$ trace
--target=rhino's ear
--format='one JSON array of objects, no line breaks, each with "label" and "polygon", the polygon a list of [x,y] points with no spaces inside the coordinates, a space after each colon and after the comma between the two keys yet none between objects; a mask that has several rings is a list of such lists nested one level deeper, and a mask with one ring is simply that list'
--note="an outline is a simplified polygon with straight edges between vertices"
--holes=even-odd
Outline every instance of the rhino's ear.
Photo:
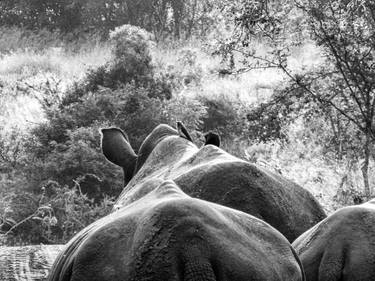
[{"label": "rhino's ear", "polygon": [[181,121],[177,121],[177,129],[180,136],[185,138],[190,141],[193,142],[193,141],[188,132],[186,128],[182,122]]},{"label": "rhino's ear", "polygon": [[103,153],[108,160],[113,163],[117,165],[122,167],[124,172],[125,184],[129,181],[133,175],[136,163],[137,157],[129,142],[127,135],[120,129],[116,128],[106,128],[101,130],[101,136],[102,134],[101,142],[101,146]]},{"label": "rhino's ear", "polygon": [[217,134],[212,132],[208,132],[208,133],[204,135],[205,139],[205,145],[211,144],[212,145],[216,145],[214,146],[220,147],[220,136]]}]

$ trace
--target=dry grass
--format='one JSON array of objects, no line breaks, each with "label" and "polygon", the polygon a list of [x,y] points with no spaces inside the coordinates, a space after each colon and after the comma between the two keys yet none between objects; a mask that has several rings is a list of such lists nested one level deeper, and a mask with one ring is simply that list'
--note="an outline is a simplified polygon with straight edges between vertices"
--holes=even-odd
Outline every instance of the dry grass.
[{"label": "dry grass", "polygon": [[[84,43],[78,47],[75,45],[63,44],[64,42],[56,38],[50,39],[49,43],[43,41],[43,34],[36,34],[37,39],[32,36],[23,36],[21,31],[15,28],[14,33],[10,32],[0,35],[0,51],[0,83],[1,87],[0,102],[0,119],[3,123],[5,128],[11,126],[28,127],[43,120],[43,113],[40,105],[34,97],[39,95],[38,91],[44,91],[46,82],[52,84],[53,90],[60,94],[75,81],[83,78],[88,69],[97,67],[104,64],[108,61],[111,54],[110,47],[105,43],[101,43],[96,40]],[[47,47],[39,50],[35,48],[26,49],[27,44],[34,47],[42,44],[45,43]],[[48,33],[48,35],[53,37],[53,34]],[[18,43],[19,48],[16,47]]]},{"label": "dry grass", "polygon": [[[0,99],[0,123],[11,125],[16,124],[27,127],[42,120],[43,116],[40,106],[32,97],[19,94],[17,86],[26,83],[36,86],[50,77],[57,81],[61,81],[58,91],[63,92],[66,87],[74,81],[83,77],[89,68],[94,68],[105,63],[110,57],[110,49],[108,45],[96,42],[86,44],[74,52],[65,46],[49,43],[47,48],[41,51],[29,50],[24,48],[14,49],[14,45],[25,46],[27,42],[22,41],[20,34],[16,33],[0,36],[0,50],[8,50],[0,56],[0,81],[3,85],[3,90]],[[202,95],[232,99],[245,105],[262,102],[270,96],[284,81],[284,76],[276,70],[251,71],[238,75],[219,76],[219,70],[225,66],[219,57],[212,57],[200,41],[190,41],[182,45],[166,44],[156,46],[152,52],[155,66],[160,72],[167,73],[176,80],[175,95],[190,97]],[[236,155],[257,163],[282,174],[311,191],[324,206],[327,211],[331,212],[340,206],[334,199],[345,175],[349,172],[349,180],[343,185],[344,189],[356,188],[360,189],[362,185],[359,168],[349,171],[345,161],[330,161],[323,155],[322,148],[314,142],[309,143],[300,139],[299,132],[304,130],[304,124],[295,124],[288,129],[289,143],[273,142],[265,144],[249,144],[243,141],[237,140],[231,143],[224,143],[224,148]],[[316,47],[309,43],[294,51],[290,61],[295,71],[308,67],[312,67],[321,60],[320,55]],[[8,46],[5,39],[7,35],[9,39]],[[370,179],[375,182],[375,177]]]},{"label": "dry grass", "polygon": [[102,45],[95,45],[89,50],[83,50],[73,54],[64,50],[63,48],[50,48],[41,52],[31,51],[16,51],[3,55],[0,59],[0,78],[4,81],[28,78],[43,73],[52,73],[65,80],[73,80],[80,79],[86,72],[90,68],[94,68],[105,63],[109,59],[110,53],[109,47],[104,44]]},{"label": "dry grass", "polygon": [[181,45],[176,46],[175,44],[169,45],[164,44],[159,46],[153,50],[153,54],[155,65],[164,72],[171,72],[182,77],[192,75],[197,78],[197,83],[183,84],[176,94],[194,97],[197,95],[201,95],[217,97],[226,96],[241,102],[245,104],[258,103],[267,99],[285,78],[281,72],[275,69],[261,70],[254,70],[239,74],[220,75],[219,71],[227,67],[227,63],[218,56],[212,56],[210,51],[202,42],[196,41],[191,41]]},{"label": "dry grass", "polygon": [[2,129],[6,130],[10,130],[14,126],[22,128],[29,128],[43,121],[44,118],[40,104],[35,98],[24,96],[11,96],[7,98],[1,98],[3,103],[0,103],[0,109],[1,113],[0,116],[0,121],[2,125]]}]

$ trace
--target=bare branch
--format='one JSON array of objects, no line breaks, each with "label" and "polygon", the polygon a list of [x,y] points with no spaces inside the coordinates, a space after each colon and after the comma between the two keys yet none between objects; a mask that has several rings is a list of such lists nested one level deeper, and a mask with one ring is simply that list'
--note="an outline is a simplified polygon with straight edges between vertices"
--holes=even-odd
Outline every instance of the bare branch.
[{"label": "bare branch", "polygon": [[286,75],[290,78],[297,84],[308,92],[318,101],[323,105],[328,103],[345,117],[356,125],[361,131],[365,132],[366,128],[362,126],[362,124],[356,120],[344,111],[341,109],[334,103],[330,100],[321,99],[323,98],[318,94],[314,93],[310,88],[303,84],[290,73],[285,67],[281,66],[280,67]]},{"label": "bare branch", "polygon": [[341,60],[341,58],[337,52],[337,51],[330,39],[330,37],[327,33],[323,26],[323,24],[321,20],[319,20],[321,30],[325,36],[326,42],[328,42],[328,44],[337,63],[337,66],[340,72],[343,77],[352,97],[357,104],[360,111],[363,117],[366,117],[367,115],[364,111],[362,107],[362,105],[356,95],[350,83],[348,78],[345,73],[345,72],[342,67]]}]

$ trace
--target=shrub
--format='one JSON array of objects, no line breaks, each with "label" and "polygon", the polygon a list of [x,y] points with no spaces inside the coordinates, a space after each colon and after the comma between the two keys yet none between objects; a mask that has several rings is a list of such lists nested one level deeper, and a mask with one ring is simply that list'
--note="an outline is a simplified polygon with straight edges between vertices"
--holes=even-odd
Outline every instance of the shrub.
[{"label": "shrub", "polygon": [[279,90],[268,100],[258,105],[251,107],[247,114],[249,135],[250,138],[257,141],[264,142],[280,139],[285,139],[285,134],[283,134],[283,128],[294,121],[297,117],[302,115],[304,111],[313,110],[314,108],[314,104],[304,91],[297,89],[289,89],[287,86],[286,88]]},{"label": "shrub", "polygon": [[41,194],[27,193],[12,194],[0,200],[7,203],[1,207],[2,221],[11,220],[15,222],[12,228],[5,232],[0,241],[0,244],[12,245],[34,244],[41,243],[50,244],[64,243],[79,231],[85,226],[108,214],[113,207],[113,198],[106,197],[97,204],[95,204],[93,199],[89,199],[86,195],[80,192],[79,183],[72,189],[65,186],[60,186],[57,182],[49,181],[42,189]]},{"label": "shrub", "polygon": [[207,131],[211,130],[216,131],[225,139],[231,139],[231,140],[235,137],[246,137],[246,134],[244,134],[244,128],[246,128],[245,107],[242,103],[224,95],[220,95],[216,96],[201,96],[200,99],[202,103],[206,106],[207,110],[207,115],[203,119],[203,124],[201,128],[203,131]]},{"label": "shrub", "polygon": [[82,82],[75,85],[67,94],[62,103],[62,106],[68,105],[71,102],[77,101],[83,95],[90,91],[97,91],[103,87],[115,90],[127,84],[133,84],[137,87],[141,87],[150,89],[149,94],[152,97],[156,97],[162,99],[169,99],[171,96],[171,87],[163,77],[157,77],[154,72],[150,50],[153,45],[152,36],[144,30],[130,25],[125,25],[115,29],[115,31],[111,32],[112,57],[110,61],[104,65],[96,69],[92,69],[87,73],[86,77]]},{"label": "shrub", "polygon": [[194,85],[199,85],[201,81],[203,73],[203,69],[199,62],[198,58],[199,52],[194,48],[184,48],[179,50],[177,60],[178,58],[178,63],[179,67],[174,75],[178,75],[180,82],[183,86]]}]

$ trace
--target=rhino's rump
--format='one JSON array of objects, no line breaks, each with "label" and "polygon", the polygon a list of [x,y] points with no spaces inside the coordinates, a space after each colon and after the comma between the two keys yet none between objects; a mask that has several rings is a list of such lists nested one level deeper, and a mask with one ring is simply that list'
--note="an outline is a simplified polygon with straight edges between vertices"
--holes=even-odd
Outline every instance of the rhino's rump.
[{"label": "rhino's rump", "polygon": [[74,276],[74,280],[122,280],[126,281],[145,280],[184,280],[185,274],[209,274],[217,276],[221,280],[248,280],[250,276],[260,280],[301,280],[301,270],[285,238],[267,224],[249,215],[217,205],[188,197],[176,188],[177,192],[158,194],[160,187],[138,201],[100,221],[90,231],[89,235],[84,231],[72,240],[79,241],[79,246],[72,243],[67,247],[75,246],[73,252],[68,258],[64,253],[60,258],[60,263],[71,263],[63,267],[54,267],[63,272],[54,272],[54,276]]},{"label": "rhino's rump", "polygon": [[318,224],[301,235],[293,244],[304,266],[308,280],[341,280],[345,281],[354,280],[360,280],[367,281],[374,280],[375,276],[375,235],[375,209],[371,207],[367,203],[360,206],[353,206],[344,208],[339,210]]}]

